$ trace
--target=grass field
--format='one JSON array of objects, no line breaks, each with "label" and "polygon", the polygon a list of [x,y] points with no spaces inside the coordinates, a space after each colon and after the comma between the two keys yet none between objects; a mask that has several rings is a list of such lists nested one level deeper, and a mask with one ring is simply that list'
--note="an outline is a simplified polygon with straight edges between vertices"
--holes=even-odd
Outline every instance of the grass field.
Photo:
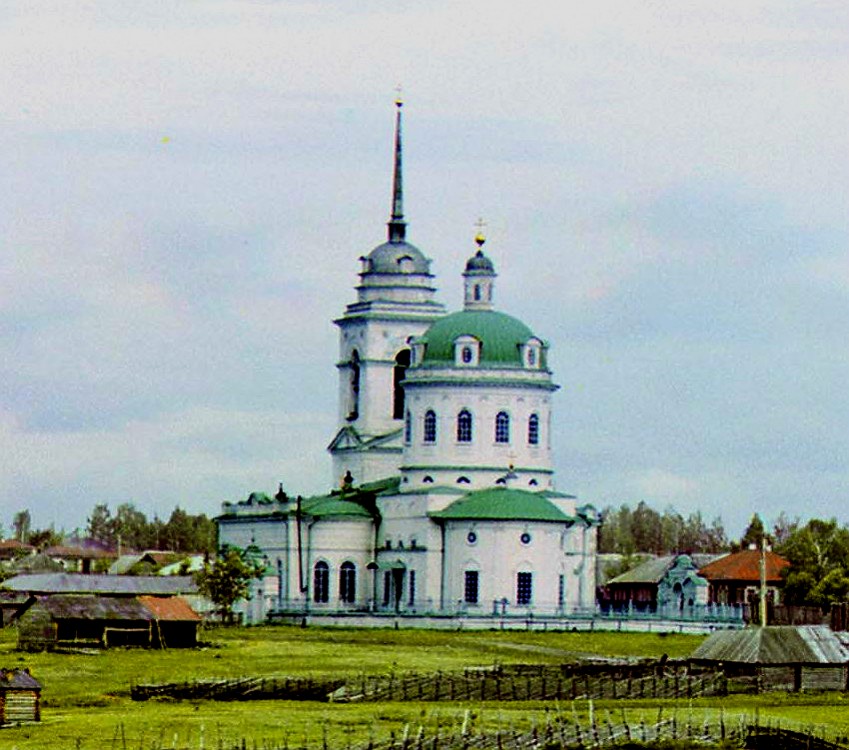
[{"label": "grass field", "polygon": [[[15,651],[14,630],[0,631],[0,667],[28,666],[44,686],[41,725],[0,730],[0,746],[20,748],[63,748],[146,747],[216,747],[219,739],[288,740],[292,748],[321,746],[325,732],[330,745],[353,746],[410,726],[456,726],[467,714],[477,726],[511,726],[520,730],[543,721],[547,711],[573,711],[573,707],[541,703],[424,703],[336,704],[276,701],[222,702],[132,702],[128,694],[133,683],[178,681],[217,677],[274,675],[335,677],[411,670],[425,672],[512,663],[563,663],[587,654],[633,656],[685,656],[700,642],[700,637],[676,635],[605,633],[450,632],[263,627],[247,629],[217,629],[203,635],[210,647],[186,651],[113,650],[99,655],[26,654]],[[658,710],[714,715],[722,710],[729,714],[759,711],[761,715],[806,724],[828,725],[833,731],[849,734],[849,704],[842,693],[815,695],[732,696],[725,700],[597,702],[596,711],[610,711],[619,719],[655,721]],[[574,708],[581,715],[588,707],[578,703]]]}]

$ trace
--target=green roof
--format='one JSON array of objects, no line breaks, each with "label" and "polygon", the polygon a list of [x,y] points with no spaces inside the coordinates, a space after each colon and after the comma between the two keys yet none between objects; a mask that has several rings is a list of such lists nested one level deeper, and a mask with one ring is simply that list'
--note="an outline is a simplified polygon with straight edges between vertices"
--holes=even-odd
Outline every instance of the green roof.
[{"label": "green roof", "polygon": [[572,522],[576,519],[561,510],[541,493],[536,493],[523,490],[498,487],[468,493],[442,510],[430,514],[434,519],[451,520],[475,519],[484,520],[517,520],[563,522]]},{"label": "green roof", "polygon": [[330,495],[304,498],[301,505],[302,512],[306,515],[317,517],[360,517],[371,518],[372,514],[361,504],[353,500],[344,499],[340,496]]},{"label": "green roof", "polygon": [[519,347],[535,337],[532,331],[522,322],[506,314],[494,311],[465,310],[445,316],[433,323],[419,341],[426,345],[423,360],[424,365],[440,362],[454,362],[454,343],[457,338],[464,335],[472,336],[481,342],[480,363],[485,364],[505,366],[523,366]]}]

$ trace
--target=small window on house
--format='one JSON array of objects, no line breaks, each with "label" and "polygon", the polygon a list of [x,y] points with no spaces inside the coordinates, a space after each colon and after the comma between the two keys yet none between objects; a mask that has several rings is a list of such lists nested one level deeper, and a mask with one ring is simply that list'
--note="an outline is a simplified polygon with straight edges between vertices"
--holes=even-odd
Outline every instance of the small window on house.
[{"label": "small window on house", "polygon": [[316,603],[327,603],[329,599],[329,567],[327,563],[323,561],[319,561],[314,565],[313,598]]},{"label": "small window on house", "polygon": [[539,416],[535,413],[530,415],[528,423],[528,445],[539,445]]},{"label": "small window on house", "polygon": [[429,410],[425,413],[424,422],[423,439],[425,443],[435,443],[437,438],[437,418],[435,413],[433,410]]},{"label": "small window on house", "polygon": [[533,574],[530,572],[517,572],[517,588],[516,599],[517,605],[526,606],[532,604],[533,594]]},{"label": "small window on house", "polygon": [[510,439],[510,419],[508,414],[502,411],[496,415],[495,430],[495,443],[509,443]]},{"label": "small window on house", "polygon": [[468,443],[472,442],[473,432],[473,420],[471,412],[465,409],[459,412],[457,419],[457,442],[464,443]]},{"label": "small window on house", "polygon": [[457,484],[469,484],[471,483],[469,478],[465,476],[460,476],[456,481]]},{"label": "small window on house", "polygon": [[432,484],[434,481],[433,477],[429,475],[425,475],[422,480],[423,483]]}]

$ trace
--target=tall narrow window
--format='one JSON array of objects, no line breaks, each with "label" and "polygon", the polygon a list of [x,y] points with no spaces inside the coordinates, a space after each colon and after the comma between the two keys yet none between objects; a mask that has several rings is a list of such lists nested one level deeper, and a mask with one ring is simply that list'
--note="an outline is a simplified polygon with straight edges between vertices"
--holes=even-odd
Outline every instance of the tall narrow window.
[{"label": "tall narrow window", "polygon": [[329,568],[327,563],[323,561],[315,563],[314,570],[313,598],[316,603],[327,603],[329,599]]},{"label": "tall narrow window", "polygon": [[423,438],[425,443],[435,443],[437,438],[437,420],[435,412],[432,410],[428,410],[425,414],[424,421]]},{"label": "tall narrow window", "polygon": [[539,441],[539,419],[538,414],[534,413],[530,415],[528,423],[528,445],[538,445]]},{"label": "tall narrow window", "polygon": [[395,365],[393,369],[393,419],[404,419],[405,406],[404,392],[402,383],[404,379],[406,371],[410,364],[411,357],[409,348],[399,351],[395,359]]},{"label": "tall narrow window", "polygon": [[510,419],[508,414],[502,411],[496,415],[495,428],[495,443],[509,443],[510,439]]},{"label": "tall narrow window", "polygon": [[408,574],[409,584],[409,594],[408,603],[411,607],[415,605],[416,589],[416,574],[415,570],[410,570]]},{"label": "tall narrow window", "polygon": [[521,605],[526,606],[531,604],[533,596],[533,574],[530,572],[519,572],[517,575],[517,588],[516,601],[517,605]]},{"label": "tall narrow window", "polygon": [[565,604],[565,598],[566,590],[565,575],[560,573],[558,583],[558,607],[563,608]]},{"label": "tall narrow window", "polygon": [[356,567],[352,562],[347,561],[342,563],[339,574],[339,597],[342,602],[347,603],[354,603],[356,598]]},{"label": "tall narrow window", "polygon": [[472,442],[473,428],[473,421],[471,412],[465,409],[459,412],[457,419],[457,441],[461,443],[468,443]]},{"label": "tall narrow window", "polygon": [[391,572],[387,570],[388,571],[384,571],[383,592],[383,598],[382,602],[384,606],[388,605],[390,600],[391,584]]},{"label": "tall narrow window", "polygon": [[358,418],[359,404],[360,380],[361,375],[360,358],[356,349],[352,352],[349,365],[350,373],[350,379],[349,384],[350,388],[349,397],[349,412],[347,416],[347,421],[354,421]]},{"label": "tall narrow window", "polygon": [[479,284],[475,284],[474,287],[474,300],[476,301],[480,301],[481,299],[481,288]]},{"label": "tall narrow window", "polygon": [[479,572],[477,571],[469,570],[464,572],[464,601],[468,604],[477,604],[479,599]]},{"label": "tall narrow window", "polygon": [[404,436],[404,440],[406,444],[410,444],[412,440],[412,418],[411,414],[409,410],[405,411]]}]

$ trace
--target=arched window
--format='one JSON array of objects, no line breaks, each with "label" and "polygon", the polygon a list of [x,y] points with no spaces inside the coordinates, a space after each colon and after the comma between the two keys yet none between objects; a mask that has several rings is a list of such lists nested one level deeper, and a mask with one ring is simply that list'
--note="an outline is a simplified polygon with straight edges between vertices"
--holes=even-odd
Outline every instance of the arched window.
[{"label": "arched window", "polygon": [[470,347],[464,346],[461,351],[461,359],[464,364],[468,364],[472,362],[473,357],[473,353]]},{"label": "arched window", "polygon": [[323,561],[318,561],[314,567],[314,575],[313,598],[316,603],[327,603],[329,599],[329,567],[327,563]]},{"label": "arched window", "polygon": [[354,603],[356,598],[356,567],[351,561],[342,562],[339,573],[339,597],[342,602],[347,603]]},{"label": "arched window", "polygon": [[473,420],[471,412],[466,409],[464,409],[459,412],[457,419],[457,442],[464,443],[468,443],[472,442],[473,432]]},{"label": "arched window", "polygon": [[496,415],[495,426],[495,443],[509,443],[510,439],[510,419],[508,414],[502,411]]},{"label": "arched window", "polygon": [[406,370],[410,364],[411,357],[409,349],[404,349],[399,352],[395,358],[395,365],[393,369],[393,419],[403,419],[405,412],[404,404],[405,406],[404,392],[402,383],[404,379]]},{"label": "arched window", "polygon": [[432,410],[428,410],[425,414],[424,420],[423,439],[425,443],[435,443],[437,438],[437,420],[435,412]]},{"label": "arched window", "polygon": [[528,445],[539,445],[539,419],[538,414],[534,413],[530,415],[528,423]]},{"label": "arched window", "polygon": [[404,441],[406,444],[410,444],[412,440],[412,419],[411,414],[409,410],[405,411],[404,436]]},{"label": "arched window", "polygon": [[474,287],[474,291],[473,295],[475,301],[480,301],[481,299],[481,288],[479,284],[475,284]]},{"label": "arched window", "polygon": [[347,421],[354,421],[358,418],[359,402],[360,380],[361,375],[360,358],[356,349],[352,352],[349,366],[350,370],[349,412],[347,416]]}]

